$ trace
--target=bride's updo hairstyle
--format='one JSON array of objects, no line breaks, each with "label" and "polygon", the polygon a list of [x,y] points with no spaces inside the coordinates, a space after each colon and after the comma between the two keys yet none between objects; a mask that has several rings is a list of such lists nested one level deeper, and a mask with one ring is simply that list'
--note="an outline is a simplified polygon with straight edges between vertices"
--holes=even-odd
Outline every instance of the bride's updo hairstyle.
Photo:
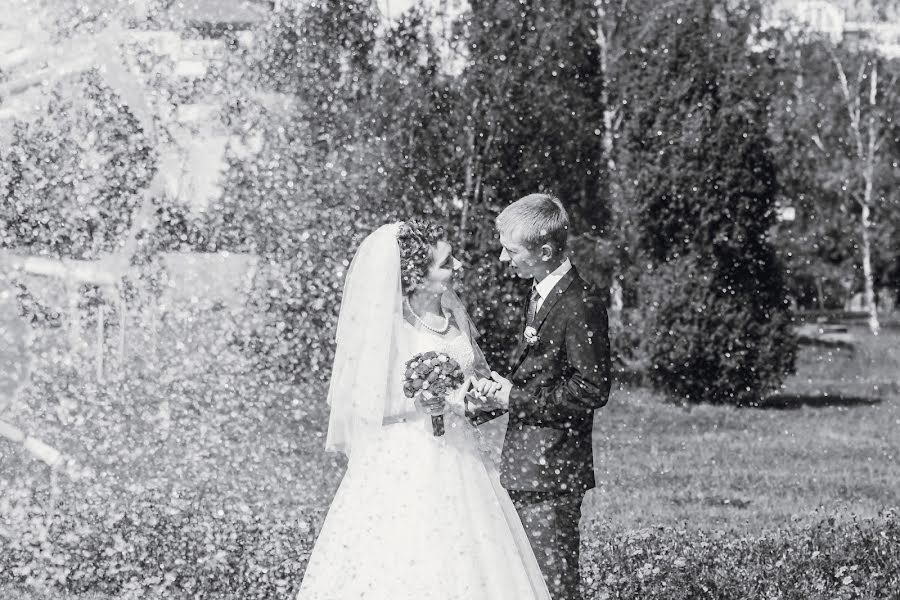
[{"label": "bride's updo hairstyle", "polygon": [[401,281],[402,293],[406,296],[413,292],[425,279],[434,260],[433,251],[435,245],[446,236],[443,227],[434,224],[420,219],[412,219],[401,223],[397,237],[400,250],[401,264]]}]

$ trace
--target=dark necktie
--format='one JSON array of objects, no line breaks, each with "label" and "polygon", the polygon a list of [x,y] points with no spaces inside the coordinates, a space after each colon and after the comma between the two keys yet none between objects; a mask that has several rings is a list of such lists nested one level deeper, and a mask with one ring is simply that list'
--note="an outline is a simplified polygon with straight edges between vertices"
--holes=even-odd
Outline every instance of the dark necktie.
[{"label": "dark necktie", "polygon": [[541,298],[541,296],[536,286],[533,286],[529,304],[528,308],[527,319],[527,325],[531,326],[535,319],[537,312],[538,308],[538,304]]}]

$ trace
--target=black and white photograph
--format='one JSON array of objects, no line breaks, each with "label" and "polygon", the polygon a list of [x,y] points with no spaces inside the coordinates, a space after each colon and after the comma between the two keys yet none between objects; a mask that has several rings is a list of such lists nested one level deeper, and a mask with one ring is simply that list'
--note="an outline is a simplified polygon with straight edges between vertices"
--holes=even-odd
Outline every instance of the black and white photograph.
[{"label": "black and white photograph", "polygon": [[900,600],[900,0],[0,0],[0,600]]}]

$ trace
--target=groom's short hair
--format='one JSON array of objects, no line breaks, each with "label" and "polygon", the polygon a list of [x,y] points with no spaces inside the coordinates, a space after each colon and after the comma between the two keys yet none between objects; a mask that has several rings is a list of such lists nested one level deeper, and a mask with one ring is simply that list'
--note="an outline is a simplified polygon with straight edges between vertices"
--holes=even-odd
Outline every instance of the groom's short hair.
[{"label": "groom's short hair", "polygon": [[564,251],[567,246],[569,226],[569,219],[566,211],[560,200],[552,195],[535,193],[517,200],[502,211],[496,220],[497,229],[517,237],[528,247],[532,249],[548,243],[552,245],[556,251]]}]

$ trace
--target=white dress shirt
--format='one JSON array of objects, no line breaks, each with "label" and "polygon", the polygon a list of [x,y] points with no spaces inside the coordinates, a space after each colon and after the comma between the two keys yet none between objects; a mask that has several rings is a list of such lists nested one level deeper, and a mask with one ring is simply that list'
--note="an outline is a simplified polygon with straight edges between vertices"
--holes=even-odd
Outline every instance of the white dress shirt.
[{"label": "white dress shirt", "polygon": [[533,285],[540,296],[537,305],[536,312],[539,312],[545,300],[550,294],[562,278],[573,268],[569,258],[566,258],[563,263],[540,282]]}]

